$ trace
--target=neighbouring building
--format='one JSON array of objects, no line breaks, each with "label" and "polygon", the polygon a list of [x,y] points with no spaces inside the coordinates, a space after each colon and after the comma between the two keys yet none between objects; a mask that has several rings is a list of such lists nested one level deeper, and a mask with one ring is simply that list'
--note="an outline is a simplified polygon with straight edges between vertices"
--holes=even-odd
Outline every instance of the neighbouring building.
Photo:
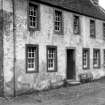
[{"label": "neighbouring building", "polygon": [[99,0],[0,0],[0,96],[4,95],[7,96],[17,95],[28,91],[37,90],[41,90],[45,88],[48,88],[52,86],[61,85],[63,80],[73,80],[80,81],[80,74],[85,73],[91,74],[93,77],[93,79],[98,79],[105,76],[105,14],[98,4]]}]

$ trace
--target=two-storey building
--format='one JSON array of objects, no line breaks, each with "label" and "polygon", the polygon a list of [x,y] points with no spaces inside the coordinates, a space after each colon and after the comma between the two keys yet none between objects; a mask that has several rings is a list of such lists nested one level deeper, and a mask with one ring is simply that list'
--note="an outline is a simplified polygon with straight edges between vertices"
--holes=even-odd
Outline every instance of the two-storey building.
[{"label": "two-storey building", "polygon": [[64,80],[73,80],[80,81],[80,74],[87,73],[92,75],[93,79],[97,79],[105,75],[105,14],[98,4],[98,0],[0,0],[0,81],[0,91],[1,95],[15,95],[32,90],[40,90],[62,84]]}]

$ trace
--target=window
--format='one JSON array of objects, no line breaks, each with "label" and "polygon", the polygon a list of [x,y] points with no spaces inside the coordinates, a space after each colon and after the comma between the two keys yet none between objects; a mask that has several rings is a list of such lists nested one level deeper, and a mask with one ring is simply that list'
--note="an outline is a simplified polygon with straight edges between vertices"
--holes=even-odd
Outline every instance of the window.
[{"label": "window", "polygon": [[103,23],[103,37],[105,41],[105,23]]},{"label": "window", "polygon": [[29,3],[29,27],[30,29],[34,29],[38,30],[39,28],[39,6],[34,4]]},{"label": "window", "polygon": [[83,50],[83,69],[89,69],[89,49],[85,48]]},{"label": "window", "polygon": [[57,48],[53,46],[47,46],[47,68],[49,72],[54,72],[55,71],[56,73],[57,69]]},{"label": "window", "polygon": [[95,68],[99,68],[100,66],[100,50],[96,49],[93,49],[93,67]]},{"label": "window", "polygon": [[96,37],[95,34],[95,21],[94,20],[90,20],[90,36],[94,38]]},{"label": "window", "polygon": [[104,55],[103,53],[104,59],[104,69],[105,67],[105,48],[104,51]]},{"label": "window", "polygon": [[80,25],[79,20],[79,16],[74,16],[74,34],[80,34]]},{"label": "window", "polygon": [[30,45],[26,45],[26,71],[27,73],[34,72],[38,72],[38,46],[36,45],[32,45],[28,44]]},{"label": "window", "polygon": [[59,33],[62,34],[63,32],[63,25],[62,12],[57,10],[55,10],[54,25],[54,27],[55,33]]}]

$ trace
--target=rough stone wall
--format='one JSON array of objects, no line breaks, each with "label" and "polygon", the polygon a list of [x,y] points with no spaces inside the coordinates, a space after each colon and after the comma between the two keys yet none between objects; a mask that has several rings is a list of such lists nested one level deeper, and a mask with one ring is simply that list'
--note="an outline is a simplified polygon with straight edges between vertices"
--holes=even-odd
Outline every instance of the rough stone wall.
[{"label": "rough stone wall", "polygon": [[[47,87],[44,85],[48,85],[46,86],[49,87],[51,83],[56,81],[56,80],[60,82],[65,76],[65,73],[62,72],[66,72],[59,68],[61,68],[66,69],[64,68],[66,67],[61,65],[66,63],[65,62],[64,58],[60,58],[60,56],[65,55],[65,52],[63,47],[58,47],[58,54],[59,52],[58,59],[59,57],[58,62],[61,60],[62,60],[62,64],[59,63],[58,64],[58,72],[56,73],[47,73],[47,69],[46,54],[46,46],[49,45],[54,45],[61,46],[61,43],[56,42],[60,39],[57,39],[56,41],[56,34],[53,38],[53,14],[53,9],[49,7],[49,8],[45,6],[40,6],[40,11],[42,11],[40,15],[41,15],[40,18],[41,21],[40,26],[40,31],[34,32],[29,32],[27,28],[27,2],[23,0],[18,0],[20,1],[16,3],[18,4],[16,8],[17,8],[16,13],[16,31],[17,29],[16,36],[16,56],[16,84],[17,94],[21,92],[28,91],[26,90],[33,89],[37,89],[39,90],[45,87]],[[39,46],[39,73],[26,73],[26,64],[25,58],[25,44],[38,44]],[[61,37],[61,42],[63,41]],[[60,53],[59,51],[60,49]],[[62,49],[62,53],[61,51]]]},{"label": "rough stone wall", "polygon": [[[103,56],[101,56],[101,68],[99,69],[93,69],[93,48],[99,48],[101,51],[101,55],[103,55],[103,51],[105,43],[103,40],[102,35],[102,21],[98,20],[96,20],[97,29],[96,30],[96,34],[97,38],[95,39],[91,39],[89,35],[89,23],[90,17],[80,16],[81,22],[81,35],[74,35],[73,32],[73,16],[74,14],[69,12],[63,11],[64,23],[64,35],[60,35],[54,34],[53,29],[54,31],[53,12],[53,8],[45,5],[40,4],[40,31],[30,32],[27,27],[28,23],[27,12],[27,0],[17,0],[16,3],[16,55],[16,72],[15,70],[16,75],[15,82],[16,90],[16,94],[17,94],[28,91],[29,90],[40,90],[44,88],[47,88],[54,84],[58,83],[62,83],[61,81],[66,78],[66,49],[69,48],[75,48],[76,52],[76,80],[79,80],[78,76],[80,73],[87,72],[91,72],[95,75],[94,78],[96,78],[98,73],[99,78],[104,71],[103,66]],[[13,31],[12,8],[10,0],[5,0],[4,6],[4,10],[5,10],[7,15],[5,21],[9,23],[9,24],[4,25],[6,26],[4,34],[4,70],[5,76],[4,74],[5,82],[5,92],[8,94],[13,94]],[[38,44],[39,46],[39,73],[26,73],[26,61],[25,44]],[[53,45],[57,46],[57,56],[58,62],[57,64],[58,68],[57,72],[47,72],[46,50],[46,48],[47,44],[48,45]],[[90,48],[90,54],[91,58],[90,63],[90,69],[86,71],[85,72],[82,68],[82,48]]]},{"label": "rough stone wall", "polygon": [[4,30],[3,37],[3,41],[4,57],[3,63],[4,79],[4,92],[5,94],[3,95],[13,95],[13,16],[12,1],[10,0],[3,0],[3,18],[4,22],[3,26]]},{"label": "rough stone wall", "polygon": [[[96,20],[95,18],[96,24],[96,38],[94,39],[95,38],[90,38],[90,33],[89,35],[90,31],[89,22],[91,18],[86,17],[85,16],[83,20],[86,22],[83,22],[87,24],[84,24],[84,32],[83,33],[85,34],[82,35],[83,39],[83,45],[81,46],[85,47],[90,48],[90,70],[89,68],[88,72],[92,72],[94,79],[97,79],[105,75],[105,70],[103,62],[104,62],[103,59],[104,61],[103,50],[104,48],[105,50],[105,40],[103,40],[103,21],[99,20]],[[101,63],[100,61],[101,64],[99,69],[94,69],[93,66],[93,48],[94,48],[100,49]]]},{"label": "rough stone wall", "polygon": [[4,76],[3,69],[3,17],[2,4],[2,0],[0,0],[0,96],[4,96],[3,95],[4,81],[3,74]]}]

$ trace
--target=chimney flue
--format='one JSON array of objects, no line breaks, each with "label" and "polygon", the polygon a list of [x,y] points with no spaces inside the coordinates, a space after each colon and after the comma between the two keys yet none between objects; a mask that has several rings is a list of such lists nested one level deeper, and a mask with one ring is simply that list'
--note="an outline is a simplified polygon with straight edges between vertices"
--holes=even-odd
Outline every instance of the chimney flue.
[{"label": "chimney flue", "polygon": [[96,5],[100,4],[99,3],[99,0],[92,0],[92,2]]}]

